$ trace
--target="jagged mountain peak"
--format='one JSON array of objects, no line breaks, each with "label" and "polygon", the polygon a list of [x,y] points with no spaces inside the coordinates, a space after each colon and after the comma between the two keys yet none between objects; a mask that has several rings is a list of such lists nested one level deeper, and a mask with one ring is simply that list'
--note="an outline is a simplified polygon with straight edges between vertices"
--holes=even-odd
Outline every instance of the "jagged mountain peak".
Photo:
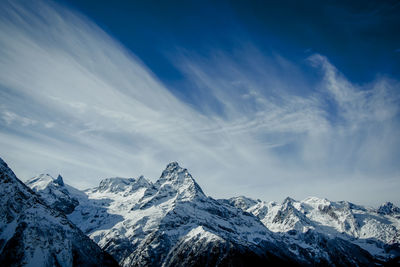
[{"label": "jagged mountain peak", "polygon": [[57,178],[55,178],[51,175],[47,173],[42,173],[27,180],[25,183],[35,191],[40,190],[42,190],[46,188],[51,184],[54,186],[64,187],[64,184],[62,176],[60,175],[59,174]]},{"label": "jagged mountain peak", "polygon": [[205,195],[201,188],[186,168],[182,168],[177,162],[172,162],[167,165],[165,170],[162,173],[160,177],[155,184],[159,194],[163,195],[167,192],[169,195],[174,193],[175,191],[178,199],[191,199],[197,197],[205,197]]},{"label": "jagged mountain peak", "polygon": [[289,197],[287,197],[283,202],[280,208],[276,214],[273,218],[272,223],[278,225],[282,229],[286,229],[286,231],[290,229],[294,229],[303,232],[310,228],[311,223],[307,217],[300,211],[301,207],[301,203],[300,203]]},{"label": "jagged mountain peak", "polygon": [[[186,169],[181,167],[177,162],[172,162],[168,164],[167,164],[166,168],[165,168],[160,177],[159,180],[176,180],[180,178],[189,178],[193,179]],[[180,175],[183,174],[185,175]]]},{"label": "jagged mountain peak", "polygon": [[385,215],[397,214],[400,213],[400,208],[396,206],[391,202],[386,202],[380,206],[377,211],[379,213]]},{"label": "jagged mountain peak", "polygon": [[70,193],[65,186],[62,176],[58,175],[56,179],[49,174],[41,174],[28,180],[24,183],[28,186],[35,192],[41,196],[46,203],[46,204],[55,209],[66,214],[70,214],[79,203],[79,201],[70,195]]},{"label": "jagged mountain peak", "polygon": [[61,186],[64,186],[64,182],[62,176],[61,177],[60,173],[54,181],[56,183]]},{"label": "jagged mountain peak", "polygon": [[178,162],[175,161],[173,162],[168,163],[165,169],[165,171],[169,171],[172,172],[177,169],[181,168]]},{"label": "jagged mountain peak", "polygon": [[294,202],[298,202],[292,198],[288,196],[289,197],[287,197],[283,200],[282,205],[293,205]]}]

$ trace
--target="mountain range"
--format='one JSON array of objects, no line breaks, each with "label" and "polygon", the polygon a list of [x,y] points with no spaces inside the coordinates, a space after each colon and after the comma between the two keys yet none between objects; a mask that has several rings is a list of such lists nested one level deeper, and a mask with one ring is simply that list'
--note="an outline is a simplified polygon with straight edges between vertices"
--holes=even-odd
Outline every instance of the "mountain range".
[{"label": "mountain range", "polygon": [[[30,265],[36,255],[30,242],[40,239],[46,244],[40,253],[50,255],[46,259],[56,259],[59,266],[74,266],[74,260],[60,255],[71,255],[69,251],[58,252],[53,246],[62,247],[56,238],[51,244],[47,239],[65,232],[71,245],[64,250],[74,250],[74,246],[95,247],[91,255],[81,250],[83,255],[90,255],[88,262],[98,259],[110,265],[115,264],[109,256],[116,260],[120,266],[256,266],[288,264],[293,265],[371,266],[400,263],[400,209],[391,203],[386,203],[377,209],[357,205],[344,201],[335,202],[313,197],[298,201],[287,197],[282,203],[260,201],[242,196],[226,199],[214,199],[206,195],[188,171],[175,162],[168,164],[158,180],[154,183],[141,176],[137,178],[109,178],[102,180],[97,187],[85,190],[79,190],[65,183],[60,175],[56,179],[47,174],[41,174],[26,181],[26,186],[18,180],[3,161],[1,167],[1,193],[2,209],[11,214],[1,219],[0,232],[0,263],[18,261],[18,265]],[[29,227],[37,230],[29,232],[29,237],[11,241],[17,235],[16,218],[24,217],[29,208],[34,215],[23,220]],[[24,261],[6,256],[10,246],[26,257]],[[23,202],[24,208],[12,208],[14,202]],[[43,215],[39,221],[35,216],[47,212],[48,221]],[[40,266],[56,266],[49,260]],[[21,191],[30,198],[26,200],[19,195]],[[54,225],[54,234],[48,225]],[[7,182],[13,186],[2,186]],[[39,203],[34,205],[32,199]],[[78,257],[80,261],[86,260]]]}]

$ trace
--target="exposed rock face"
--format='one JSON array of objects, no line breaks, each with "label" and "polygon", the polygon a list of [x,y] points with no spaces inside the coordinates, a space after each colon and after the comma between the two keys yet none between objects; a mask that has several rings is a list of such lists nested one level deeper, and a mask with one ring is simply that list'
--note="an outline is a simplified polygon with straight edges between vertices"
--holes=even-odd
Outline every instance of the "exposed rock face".
[{"label": "exposed rock face", "polygon": [[36,194],[16,177],[4,161],[0,158],[0,266],[118,266],[114,259],[108,254],[104,252],[80,230],[68,220],[64,214],[50,207]]}]

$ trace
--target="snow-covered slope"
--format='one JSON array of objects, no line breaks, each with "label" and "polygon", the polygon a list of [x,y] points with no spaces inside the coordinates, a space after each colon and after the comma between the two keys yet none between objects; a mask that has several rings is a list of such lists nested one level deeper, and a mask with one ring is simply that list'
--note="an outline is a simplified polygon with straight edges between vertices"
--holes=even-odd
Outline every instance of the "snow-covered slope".
[{"label": "snow-covered slope", "polygon": [[51,208],[44,203],[43,200],[17,178],[4,161],[0,158],[0,266],[117,266],[117,264],[111,256],[104,252],[91,240],[86,236],[61,213]]},{"label": "snow-covered slope", "polygon": [[378,209],[369,208],[353,204],[345,201],[335,202],[314,197],[309,197],[302,201],[296,201],[290,198],[286,198],[281,204],[274,202],[265,202],[258,200],[252,205],[243,206],[238,204],[243,198],[246,202],[250,203],[248,198],[236,197],[228,201],[231,205],[242,208],[258,217],[269,230],[278,233],[286,233],[285,237],[294,239],[301,243],[304,233],[311,232],[315,234],[322,234],[331,238],[340,238],[350,242],[359,246],[378,258],[384,260],[400,256],[400,220],[398,214],[398,208],[391,203],[386,203]]},{"label": "snow-covered slope", "polygon": [[44,199],[47,204],[53,208],[66,214],[70,214],[79,203],[77,199],[71,196],[67,188],[64,184],[63,179],[60,174],[55,180],[51,175],[47,174],[39,174],[41,175],[32,178],[25,182],[31,189],[37,193]]},{"label": "snow-covered slope", "polygon": [[[161,176],[154,184],[143,177],[136,178],[110,178],[102,180],[99,186],[82,192],[66,185],[70,197],[75,199],[80,203],[68,217],[101,247],[111,254],[123,266],[240,266],[290,263],[304,265],[370,265],[376,263],[376,259],[345,236],[331,235],[330,228],[320,225],[321,232],[315,231],[316,224],[311,216],[301,207],[301,203],[288,198],[281,204],[264,202],[243,197],[226,200],[215,200],[206,196],[200,187],[186,169],[174,162],[167,165]],[[39,193],[48,191],[41,189]],[[311,203],[308,208],[311,213]]]}]

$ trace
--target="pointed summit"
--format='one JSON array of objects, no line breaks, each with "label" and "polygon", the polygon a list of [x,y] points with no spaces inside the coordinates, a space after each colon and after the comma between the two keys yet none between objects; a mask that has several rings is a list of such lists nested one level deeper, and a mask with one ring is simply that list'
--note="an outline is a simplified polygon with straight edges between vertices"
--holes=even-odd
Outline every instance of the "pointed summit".
[{"label": "pointed summit", "polygon": [[165,170],[162,173],[160,177],[155,184],[155,187],[161,192],[168,192],[169,195],[172,192],[176,192],[178,199],[191,199],[195,197],[205,197],[205,195],[200,187],[195,180],[191,175],[186,168],[181,168],[177,162],[172,162],[167,165]]},{"label": "pointed summit", "polygon": [[164,178],[171,177],[171,173],[172,174],[176,172],[178,172],[183,169],[179,166],[178,162],[172,162],[168,164],[167,165],[165,169],[162,173],[160,178]]},{"label": "pointed summit", "polygon": [[292,205],[294,201],[295,203],[296,201],[294,199],[288,196],[289,197],[287,197],[283,200],[282,205],[290,205],[288,204]]},{"label": "pointed summit", "polygon": [[194,182],[195,182],[193,178],[187,170],[188,169],[180,167],[177,162],[172,162],[167,165],[165,169],[162,173],[159,179],[160,182],[169,181],[178,181],[182,182],[185,180],[190,180]]},{"label": "pointed summit", "polygon": [[160,180],[164,181],[165,180],[169,181],[180,180],[180,181],[187,180],[191,180],[195,182],[194,178],[192,177],[186,168],[182,168],[177,162],[172,162],[168,164],[167,165],[165,169],[162,173],[159,179]]},{"label": "pointed summit", "polygon": [[54,184],[55,183],[61,186],[64,186],[64,184],[62,176],[59,174],[58,177],[54,180]]}]

